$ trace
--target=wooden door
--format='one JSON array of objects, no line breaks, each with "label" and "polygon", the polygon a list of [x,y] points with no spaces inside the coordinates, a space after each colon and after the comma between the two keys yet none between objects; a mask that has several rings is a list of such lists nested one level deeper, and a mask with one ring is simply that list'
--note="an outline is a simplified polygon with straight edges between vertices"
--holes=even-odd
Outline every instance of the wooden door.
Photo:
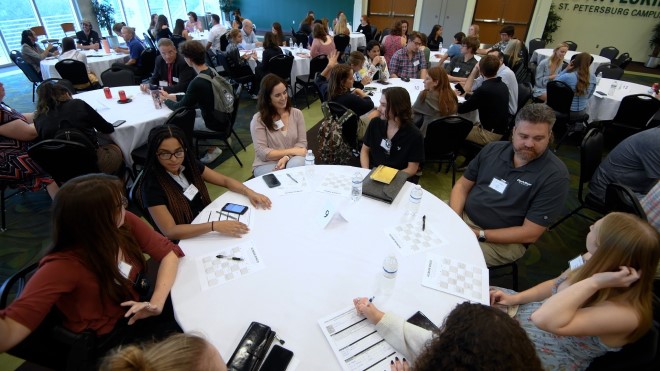
[{"label": "wooden door", "polygon": [[508,25],[514,26],[514,37],[523,41],[527,38],[528,26],[531,20],[536,1],[522,0],[478,0],[476,6],[472,22],[480,26],[480,39],[481,43],[492,44],[500,41],[499,31],[503,26]]},{"label": "wooden door", "polygon": [[396,20],[407,20],[410,27],[408,32],[412,31],[413,24],[416,5],[416,0],[370,0],[368,7],[368,15],[370,23],[378,28],[379,33],[385,28],[392,28]]}]

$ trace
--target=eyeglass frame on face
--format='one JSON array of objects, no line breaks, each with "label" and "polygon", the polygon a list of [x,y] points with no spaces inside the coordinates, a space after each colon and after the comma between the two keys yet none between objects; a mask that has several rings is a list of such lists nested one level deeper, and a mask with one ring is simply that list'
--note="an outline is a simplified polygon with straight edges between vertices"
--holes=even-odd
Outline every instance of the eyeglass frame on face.
[{"label": "eyeglass frame on face", "polygon": [[412,40],[411,38],[410,42],[414,43],[416,47],[419,47],[423,45],[424,44],[420,41],[422,40],[418,41],[414,41],[418,39]]},{"label": "eyeglass frame on face", "polygon": [[181,148],[172,153],[173,152],[161,151],[156,153],[157,157],[162,160],[170,160],[173,156],[176,158],[184,158],[185,156],[185,149]]}]

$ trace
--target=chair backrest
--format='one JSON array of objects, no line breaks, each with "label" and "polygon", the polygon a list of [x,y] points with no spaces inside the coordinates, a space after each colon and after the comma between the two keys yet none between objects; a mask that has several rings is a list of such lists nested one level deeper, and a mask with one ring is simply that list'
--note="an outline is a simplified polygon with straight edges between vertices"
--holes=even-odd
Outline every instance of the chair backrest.
[{"label": "chair backrest", "polygon": [[5,309],[10,304],[9,300],[10,296],[16,298],[20,295],[29,279],[37,269],[39,263],[34,263],[22,269],[5,280],[0,288],[0,309]]},{"label": "chair backrest", "polygon": [[64,183],[70,179],[82,175],[92,173],[98,173],[97,158],[96,151],[82,144],[70,141],[55,139],[50,139],[39,142],[28,149],[28,155],[60,184]]},{"label": "chair backrest", "polygon": [[611,211],[617,211],[629,213],[636,215],[642,219],[647,220],[646,214],[638,199],[632,191],[627,187],[618,183],[611,183],[607,185],[605,199],[606,204]]},{"label": "chair backrest", "polygon": [[434,121],[428,124],[426,134],[424,141],[425,157],[425,162],[431,162],[443,160],[454,157],[467,136],[473,127],[473,122],[462,117],[456,116],[449,116]]},{"label": "chair backrest", "polygon": [[152,48],[155,49],[156,47],[152,38],[151,37],[147,32],[143,32],[144,41],[148,48]]},{"label": "chair backrest", "polygon": [[[384,28],[382,31],[382,37],[386,36],[390,34],[391,30],[390,28]],[[382,43],[382,40],[381,41]]]},{"label": "chair backrest", "polygon": [[571,41],[564,41],[565,44],[567,44],[570,51],[576,51],[577,49],[577,44],[575,42]]},{"label": "chair backrest", "polygon": [[626,67],[632,62],[632,58],[628,57],[619,65],[620,68],[625,70]]},{"label": "chair backrest", "polygon": [[370,40],[366,40],[367,42],[373,39],[375,39],[375,35],[377,35],[378,29],[375,25],[370,25],[371,31],[371,38]]},{"label": "chair backrest", "polygon": [[317,74],[322,72],[326,67],[329,61],[327,55],[321,54],[311,59],[310,64],[310,74],[309,72],[310,81],[313,81]]},{"label": "chair backrest", "polygon": [[37,93],[42,86],[49,84],[56,84],[61,85],[65,87],[69,90],[70,94],[72,95],[76,93],[76,90],[73,85],[70,81],[66,79],[56,78],[50,78],[46,80],[45,80],[41,83],[37,89]]},{"label": "chair backrest", "polygon": [[613,62],[616,58],[619,53],[619,51],[616,47],[612,46],[608,46],[601,49],[599,55],[609,59]]},{"label": "chair backrest", "polygon": [[631,57],[630,56],[629,53],[625,52],[625,53],[620,54],[616,59],[612,61],[612,63],[622,68],[625,68],[620,65],[627,59]]},{"label": "chair backrest", "polygon": [[139,74],[142,76],[150,76],[154,69],[155,65],[155,61],[159,53],[157,49],[153,48],[147,48],[142,51],[140,59],[142,64],[139,70]]},{"label": "chair backrest", "polygon": [[550,107],[555,111],[564,114],[570,114],[570,107],[573,99],[574,93],[572,89],[565,83],[561,81],[550,81],[547,85],[547,99],[546,104]]},{"label": "chair backrest", "polygon": [[132,71],[128,69],[118,68],[109,68],[101,73],[100,79],[105,87],[116,87],[134,85],[135,83],[135,75]]},{"label": "chair backrest", "polygon": [[303,32],[296,32],[294,35],[296,45],[297,44],[302,44],[304,48],[307,48],[309,43],[309,38],[307,34]]},{"label": "chair backrest", "polygon": [[350,43],[350,37],[347,35],[341,34],[339,35],[335,35],[334,37],[334,41],[337,52],[338,51],[343,54],[346,48]]},{"label": "chair backrest", "polygon": [[226,51],[226,49],[229,43],[227,35],[229,35],[226,33],[220,36],[220,47],[222,52]]},{"label": "chair backrest", "polygon": [[87,73],[87,69],[86,65],[82,61],[71,59],[65,59],[56,63],[55,68],[62,78],[69,80],[72,84],[76,85],[85,84],[91,84]]},{"label": "chair backrest", "polygon": [[192,148],[193,139],[194,123],[196,114],[195,109],[186,107],[180,107],[171,113],[164,124],[165,125],[172,125],[176,126],[181,129],[184,133],[188,142],[189,148]]},{"label": "chair backrest", "polygon": [[128,195],[129,199],[138,209],[142,215],[155,230],[163,233],[159,230],[157,225],[151,216],[144,202],[143,191],[144,169],[138,173],[129,191]]},{"label": "chair backrest", "polygon": [[31,30],[37,38],[40,36],[47,36],[47,34],[44,27],[42,26],[34,26],[36,27],[31,27]]},{"label": "chair backrest", "polygon": [[10,53],[10,57],[15,64],[21,69],[30,82],[34,83],[38,83],[43,81],[42,76],[35,70],[33,66],[26,62],[23,58],[21,52],[13,49]]},{"label": "chair backrest", "polygon": [[170,39],[173,43],[175,47],[176,48],[178,49],[179,44],[186,41],[186,40],[183,36],[179,35],[174,35],[174,34],[170,36]]},{"label": "chair backrest", "polygon": [[284,80],[290,83],[291,74],[294,58],[293,56],[287,55],[278,55],[271,58],[269,62],[269,71],[274,74],[278,76]]},{"label": "chair backrest", "polygon": [[529,41],[529,54],[532,55],[535,50],[545,48],[546,44],[545,40],[544,40],[540,38],[536,38]]},{"label": "chair backrest", "polygon": [[377,40],[380,44],[382,37],[382,33],[380,32],[376,32],[378,33],[374,34],[373,40]]},{"label": "chair backrest", "polygon": [[602,73],[602,77],[611,79],[620,80],[624,73],[623,69],[615,65],[610,63],[606,63],[601,65],[596,69],[595,74]]},{"label": "chair backrest", "polygon": [[527,83],[519,83],[518,86],[518,94],[517,111],[518,113],[531,98],[532,96],[532,89],[531,84]]},{"label": "chair backrest", "polygon": [[580,150],[580,173],[578,193],[579,200],[582,200],[583,185],[590,181],[595,171],[598,167],[602,159],[602,155],[604,146],[604,137],[601,129],[597,128],[591,128],[583,138]]},{"label": "chair backrest", "polygon": [[614,118],[613,121],[618,124],[622,124],[639,129],[645,128],[650,119],[653,117],[660,107],[660,101],[659,101],[650,95],[644,94],[637,94],[624,97]]},{"label": "chair backrest", "polygon": [[67,32],[75,32],[75,27],[73,23],[69,22],[70,23],[61,23],[61,27],[63,31],[66,35]]}]

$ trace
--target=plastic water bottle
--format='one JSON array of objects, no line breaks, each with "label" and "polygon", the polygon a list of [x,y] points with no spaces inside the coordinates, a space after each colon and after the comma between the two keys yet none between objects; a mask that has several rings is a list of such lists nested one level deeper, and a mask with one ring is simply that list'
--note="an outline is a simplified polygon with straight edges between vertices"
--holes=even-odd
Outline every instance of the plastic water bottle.
[{"label": "plastic water bottle", "polygon": [[611,96],[614,95],[618,86],[618,82],[617,80],[613,80],[613,81],[607,94]]},{"label": "plastic water bottle", "polygon": [[290,38],[289,41],[289,47],[290,47],[292,48],[294,44],[293,38]]},{"label": "plastic water bottle", "polygon": [[397,259],[394,255],[390,255],[385,258],[382,265],[382,275],[380,279],[379,290],[379,294],[387,295],[391,294],[396,284],[396,279],[398,271],[398,263]]},{"label": "plastic water bottle", "polygon": [[305,171],[308,178],[312,177],[314,174],[315,157],[312,151],[313,150],[308,150],[306,155],[305,158]]},{"label": "plastic water bottle", "polygon": [[415,187],[411,190],[409,200],[407,211],[406,213],[408,218],[413,219],[418,212],[423,194],[423,191],[420,185],[415,185]]},{"label": "plastic water bottle", "polygon": [[359,200],[361,196],[362,192],[362,186],[363,178],[360,172],[355,172],[355,173],[352,179],[352,184],[351,199],[355,202]]},{"label": "plastic water bottle", "polygon": [[596,86],[598,86],[598,84],[599,84],[601,80],[603,75],[602,76],[602,72],[599,72],[596,77]]},{"label": "plastic water bottle", "polygon": [[439,51],[442,51],[443,47],[443,43],[441,42],[439,42]]}]

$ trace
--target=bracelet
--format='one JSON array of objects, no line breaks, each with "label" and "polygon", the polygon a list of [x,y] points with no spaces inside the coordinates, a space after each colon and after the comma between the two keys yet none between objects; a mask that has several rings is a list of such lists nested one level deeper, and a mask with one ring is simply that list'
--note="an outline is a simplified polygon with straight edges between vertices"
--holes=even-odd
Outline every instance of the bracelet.
[{"label": "bracelet", "polygon": [[212,220],[211,225],[211,230],[213,233],[214,229],[214,223]]}]

